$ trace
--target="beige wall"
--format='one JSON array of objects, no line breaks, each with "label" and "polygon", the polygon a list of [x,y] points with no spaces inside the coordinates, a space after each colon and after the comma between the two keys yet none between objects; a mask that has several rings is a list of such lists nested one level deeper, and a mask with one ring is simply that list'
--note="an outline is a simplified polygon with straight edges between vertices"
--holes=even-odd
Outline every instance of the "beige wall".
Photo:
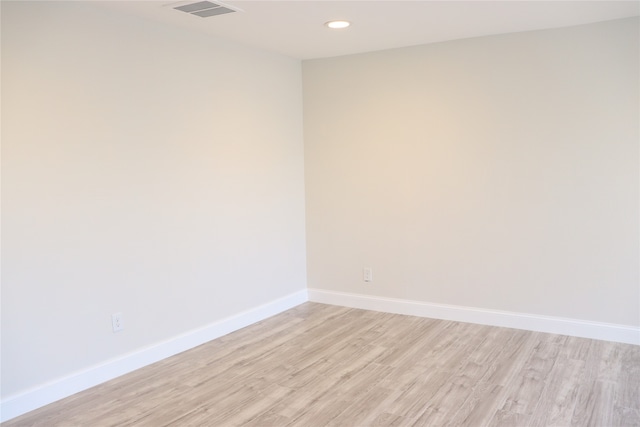
[{"label": "beige wall", "polygon": [[[305,62],[301,79],[300,62],[99,9],[86,2],[2,2],[2,397],[10,396],[171,338],[305,288],[305,254],[311,288],[634,325],[639,325],[638,244],[638,20],[625,20],[573,28],[481,38],[353,56]],[[111,333],[110,314],[124,312],[125,332]],[[374,283],[362,283],[361,267],[373,267]],[[304,83],[305,162],[303,166],[302,79]],[[308,244],[305,252],[305,191]]]},{"label": "beige wall", "polygon": [[[569,28],[486,37],[344,57],[303,62],[308,286],[316,289],[640,326],[639,245],[639,112],[638,19],[627,19]],[[371,266],[375,282],[367,284],[362,281],[362,267]]]},{"label": "beige wall", "polygon": [[[96,8],[88,2],[2,2],[2,396],[9,396],[181,334],[305,288],[303,154],[300,62]],[[114,335],[111,330],[111,313],[124,313],[125,330]]]}]

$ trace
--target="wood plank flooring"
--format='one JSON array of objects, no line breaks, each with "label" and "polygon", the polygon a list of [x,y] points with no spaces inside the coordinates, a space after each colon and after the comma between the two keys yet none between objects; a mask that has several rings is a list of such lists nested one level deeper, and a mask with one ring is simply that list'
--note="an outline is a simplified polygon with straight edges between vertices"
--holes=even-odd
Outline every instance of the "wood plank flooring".
[{"label": "wood plank flooring", "polygon": [[314,303],[306,303],[274,317],[4,423],[4,427],[25,426],[345,426],[640,426],[640,346],[345,308]]}]

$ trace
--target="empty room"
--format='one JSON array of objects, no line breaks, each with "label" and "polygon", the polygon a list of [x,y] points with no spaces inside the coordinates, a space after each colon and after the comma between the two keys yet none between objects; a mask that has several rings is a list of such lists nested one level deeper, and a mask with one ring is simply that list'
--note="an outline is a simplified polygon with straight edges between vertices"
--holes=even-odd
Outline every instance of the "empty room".
[{"label": "empty room", "polygon": [[4,1],[0,2],[1,36],[1,421],[3,426],[640,426],[640,1]]}]

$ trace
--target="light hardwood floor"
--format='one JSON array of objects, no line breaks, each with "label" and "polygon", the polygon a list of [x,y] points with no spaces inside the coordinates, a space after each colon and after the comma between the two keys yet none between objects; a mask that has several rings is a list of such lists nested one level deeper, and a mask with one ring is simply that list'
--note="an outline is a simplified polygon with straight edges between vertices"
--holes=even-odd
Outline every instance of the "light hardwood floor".
[{"label": "light hardwood floor", "polygon": [[4,423],[5,426],[335,426],[640,426],[640,346],[353,309],[313,303],[307,303],[201,346]]}]

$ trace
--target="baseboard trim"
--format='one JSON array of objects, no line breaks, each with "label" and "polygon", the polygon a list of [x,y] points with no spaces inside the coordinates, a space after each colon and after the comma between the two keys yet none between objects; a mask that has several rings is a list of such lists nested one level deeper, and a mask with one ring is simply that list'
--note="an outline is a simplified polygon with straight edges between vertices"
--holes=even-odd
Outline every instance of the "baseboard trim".
[{"label": "baseboard trim", "polygon": [[640,327],[597,322],[566,318],[485,309],[470,307],[431,303],[323,290],[308,288],[309,301],[355,308],[400,314],[504,327],[572,336],[639,345],[640,345]]},{"label": "baseboard trim", "polygon": [[302,290],[213,323],[197,330],[191,331],[166,341],[90,368],[19,394],[5,399],[0,403],[0,423],[84,390],[197,346],[275,315],[308,301],[308,295],[307,290]]},{"label": "baseboard trim", "polygon": [[280,313],[308,301],[369,310],[504,327],[640,345],[640,327],[580,320],[574,319],[441,304],[340,292],[309,288],[245,311],[147,348],[126,355],[5,399],[0,404],[0,422],[4,422],[23,414],[161,360],[192,348]]}]

